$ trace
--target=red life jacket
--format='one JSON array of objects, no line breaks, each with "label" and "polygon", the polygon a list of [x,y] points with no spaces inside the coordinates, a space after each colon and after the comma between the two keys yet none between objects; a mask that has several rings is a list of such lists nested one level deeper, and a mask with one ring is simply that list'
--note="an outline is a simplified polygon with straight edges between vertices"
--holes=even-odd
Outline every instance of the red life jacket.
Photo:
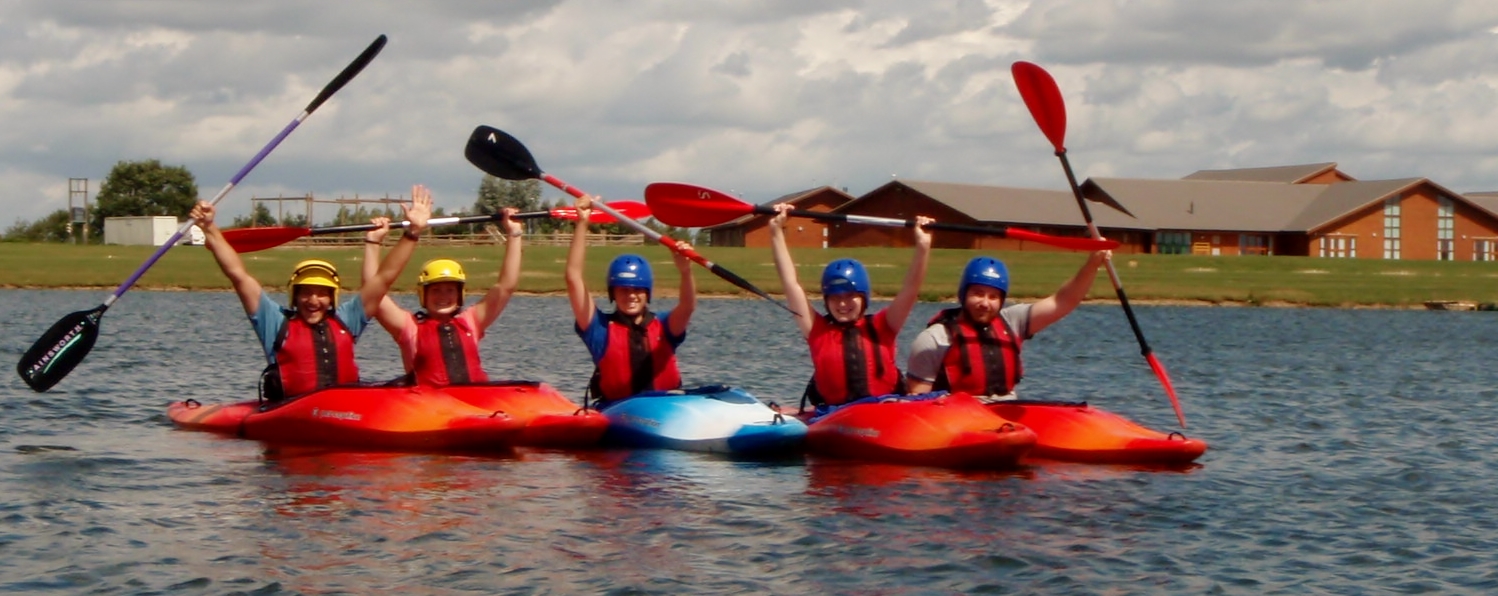
[{"label": "red life jacket", "polygon": [[289,313],[275,345],[276,365],[283,395],[289,397],[300,395],[319,389],[336,385],[355,384],[359,383],[359,374],[354,355],[354,338],[345,324],[330,310],[320,322],[314,325],[307,323],[301,318]]},{"label": "red life jacket", "polygon": [[942,368],[933,386],[933,390],[944,390],[969,393],[975,395],[1006,395],[1022,380],[1021,339],[1002,316],[996,317],[994,322],[980,328],[962,314],[961,307],[940,311],[928,324],[943,324],[951,343],[944,357]]},{"label": "red life jacket", "polygon": [[477,330],[473,329],[467,317],[455,316],[444,322],[439,323],[422,312],[415,314],[416,328],[416,346],[413,362],[413,373],[417,384],[435,386],[487,382],[488,378],[483,369],[479,355]]},{"label": "red life jacket", "polygon": [[807,338],[814,366],[813,383],[815,392],[807,394],[815,404],[839,405],[859,398],[893,393],[899,390],[901,374],[895,363],[895,336],[880,337],[878,315],[865,315],[852,324],[841,324],[829,315],[824,315],[821,321],[814,323],[813,332]]},{"label": "red life jacket", "polygon": [[666,391],[680,388],[682,383],[671,343],[665,339],[665,324],[648,311],[638,326],[616,311],[608,318],[607,345],[604,355],[597,363],[596,394],[605,400],[623,399],[646,391]]}]

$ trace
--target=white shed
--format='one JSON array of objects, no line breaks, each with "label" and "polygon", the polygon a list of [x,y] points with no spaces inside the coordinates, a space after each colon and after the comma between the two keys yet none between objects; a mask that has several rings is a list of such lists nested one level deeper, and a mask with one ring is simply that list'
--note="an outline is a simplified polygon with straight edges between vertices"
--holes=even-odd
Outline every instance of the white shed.
[{"label": "white shed", "polygon": [[104,244],[160,246],[170,239],[180,224],[174,216],[129,216],[127,217],[110,217],[104,219]]}]

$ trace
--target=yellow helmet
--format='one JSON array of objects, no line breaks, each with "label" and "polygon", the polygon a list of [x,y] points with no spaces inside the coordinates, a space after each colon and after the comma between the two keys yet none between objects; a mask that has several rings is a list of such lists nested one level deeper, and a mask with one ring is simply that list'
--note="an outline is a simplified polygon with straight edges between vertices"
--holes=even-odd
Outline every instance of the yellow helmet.
[{"label": "yellow helmet", "polygon": [[318,259],[309,259],[298,263],[294,269],[289,281],[289,285],[294,298],[295,286],[302,285],[320,286],[332,288],[333,292],[333,302],[336,307],[340,285],[340,280],[335,267],[330,262]]},{"label": "yellow helmet", "polygon": [[421,305],[425,308],[425,288],[429,285],[442,282],[457,282],[461,285],[466,284],[466,276],[461,265],[453,260],[444,258],[431,260],[424,264],[418,276],[418,292]]}]

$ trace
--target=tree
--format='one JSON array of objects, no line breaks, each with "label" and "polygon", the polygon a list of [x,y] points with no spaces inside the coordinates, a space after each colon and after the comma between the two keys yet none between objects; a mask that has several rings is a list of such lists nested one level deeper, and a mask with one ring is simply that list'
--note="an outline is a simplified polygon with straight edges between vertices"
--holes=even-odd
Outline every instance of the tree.
[{"label": "tree", "polygon": [[493,214],[498,212],[504,207],[514,207],[523,212],[540,210],[541,205],[541,188],[539,180],[510,181],[486,175],[481,182],[474,208],[475,214]]},{"label": "tree", "polygon": [[163,216],[186,217],[197,199],[198,191],[193,175],[183,166],[163,166],[156,158],[144,161],[118,162],[104,180],[98,193],[92,215],[91,233],[102,236],[104,218],[122,216]]},{"label": "tree", "polygon": [[268,227],[277,225],[276,220],[266,205],[262,202],[256,201],[250,215],[235,217],[232,223],[232,227],[236,228],[251,227]]},{"label": "tree", "polygon": [[34,222],[29,222],[18,220],[3,233],[3,240],[7,242],[68,242],[72,237],[67,231],[70,218],[67,209],[60,209]]}]

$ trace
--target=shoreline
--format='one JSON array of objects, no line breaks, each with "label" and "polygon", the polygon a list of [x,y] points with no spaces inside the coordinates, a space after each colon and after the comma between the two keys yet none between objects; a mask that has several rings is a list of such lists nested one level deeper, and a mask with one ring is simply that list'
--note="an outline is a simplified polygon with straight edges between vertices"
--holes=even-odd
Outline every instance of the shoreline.
[{"label": "shoreline", "polygon": [[[1168,298],[1139,298],[1130,296],[1130,305],[1241,308],[1296,308],[1319,309],[1386,310],[1428,310],[1423,304],[1350,304],[1328,305],[1275,300],[1257,301],[1172,299]],[[53,290],[76,291],[111,291],[119,286],[53,286],[0,284],[0,290]],[[233,293],[231,288],[190,288],[178,286],[134,286],[131,290],[162,292],[212,292]],[[698,299],[761,300],[756,296],[698,292]],[[532,297],[566,297],[566,291],[537,292],[533,291],[516,291],[514,295]],[[1081,304],[1090,305],[1103,305],[1118,304],[1117,298],[1087,298]],[[664,298],[675,298],[677,294],[674,290],[662,288],[654,293]],[[893,296],[874,294],[874,300],[891,301]],[[771,296],[783,301],[784,295],[771,292]],[[392,294],[412,293],[397,291]],[[953,303],[948,300],[935,303]],[[925,299],[917,302],[932,302]]]}]

